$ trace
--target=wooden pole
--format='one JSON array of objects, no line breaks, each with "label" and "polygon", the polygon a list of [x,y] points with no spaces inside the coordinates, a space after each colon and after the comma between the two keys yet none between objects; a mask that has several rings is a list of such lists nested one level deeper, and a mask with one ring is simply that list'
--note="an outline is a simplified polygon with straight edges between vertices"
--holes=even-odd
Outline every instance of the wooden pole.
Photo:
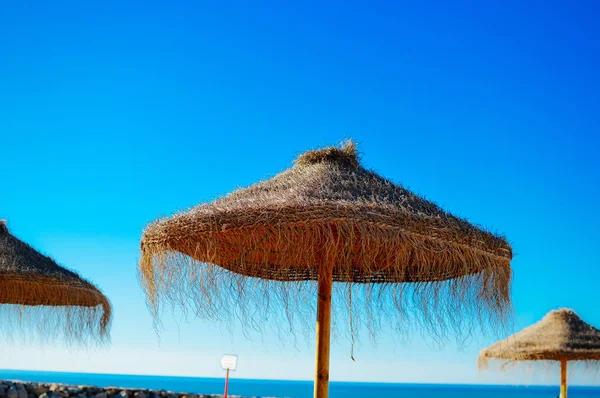
[{"label": "wooden pole", "polygon": [[314,393],[314,398],[328,398],[329,369],[330,353],[330,337],[331,315],[331,301],[333,280],[331,267],[325,266],[321,266],[318,284],[318,300],[316,330],[316,363]]},{"label": "wooden pole", "polygon": [[567,398],[567,360],[562,358],[561,363],[561,381],[560,394],[560,398]]}]

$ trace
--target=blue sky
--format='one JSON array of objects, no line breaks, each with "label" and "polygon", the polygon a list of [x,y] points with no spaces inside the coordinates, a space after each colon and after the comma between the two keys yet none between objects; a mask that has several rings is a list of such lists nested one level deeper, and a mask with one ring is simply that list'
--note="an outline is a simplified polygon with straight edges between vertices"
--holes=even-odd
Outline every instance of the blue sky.
[{"label": "blue sky", "polygon": [[[484,7],[478,2],[361,2],[337,2],[284,5],[273,2],[188,3],[55,1],[36,4],[13,2],[0,5],[0,148],[4,172],[0,192],[0,216],[18,236],[100,285],[116,307],[111,346],[102,353],[0,343],[4,367],[28,369],[220,376],[219,357],[227,351],[240,354],[238,377],[312,379],[314,347],[309,340],[296,348],[266,336],[248,340],[240,334],[230,335],[209,322],[166,323],[167,329],[158,341],[135,276],[141,230],[148,222],[270,176],[289,166],[297,153],[352,137],[359,143],[365,165],[431,199],[457,214],[507,235],[515,250],[513,295],[517,329],[533,323],[554,307],[572,307],[589,322],[600,325],[596,302],[600,265],[596,252],[600,174],[597,158],[600,147],[600,32],[597,24],[598,6],[590,2],[493,2]],[[525,375],[478,374],[474,363],[479,349],[494,341],[485,335],[459,350],[453,343],[434,351],[418,334],[405,346],[384,335],[375,348],[365,338],[351,362],[348,342],[339,338],[332,350],[332,379],[413,382],[523,382]],[[593,382],[585,375],[577,383]]]}]

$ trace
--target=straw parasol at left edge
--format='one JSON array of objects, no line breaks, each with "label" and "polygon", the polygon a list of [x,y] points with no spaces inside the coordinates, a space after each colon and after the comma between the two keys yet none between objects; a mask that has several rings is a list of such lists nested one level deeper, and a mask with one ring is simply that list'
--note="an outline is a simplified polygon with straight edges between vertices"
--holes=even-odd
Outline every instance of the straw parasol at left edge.
[{"label": "straw parasol at left edge", "polygon": [[59,338],[68,343],[100,343],[108,341],[111,316],[111,306],[108,300],[99,289],[72,271],[60,266],[52,259],[40,253],[26,243],[12,235],[7,228],[5,220],[0,220],[0,332],[6,336],[37,337],[43,340]]},{"label": "straw parasol at left edge", "polygon": [[591,367],[598,369],[600,365],[600,330],[586,323],[572,309],[561,309],[550,312],[539,322],[481,351],[478,362],[480,369],[486,368],[490,360],[498,360],[504,363],[503,367],[518,361],[527,361],[531,364],[545,362],[551,362],[560,363],[561,371],[561,379],[560,398],[567,398],[567,363],[580,361]]},{"label": "straw parasol at left edge", "polygon": [[220,320],[241,318],[252,327],[260,328],[277,307],[290,318],[313,314],[316,302],[316,350],[315,397],[328,397],[330,331],[334,283],[341,296],[333,306],[334,313],[348,311],[349,332],[354,336],[357,323],[363,321],[373,333],[383,324],[403,324],[411,315],[436,336],[444,336],[450,326],[457,332],[464,332],[473,324],[496,324],[510,313],[511,249],[507,241],[446,212],[436,205],[362,167],[354,142],[349,141],[342,146],[309,151],[299,156],[293,166],[270,179],[149,225],[143,233],[139,271],[150,309],[158,317],[160,304],[181,305],[201,317]]}]

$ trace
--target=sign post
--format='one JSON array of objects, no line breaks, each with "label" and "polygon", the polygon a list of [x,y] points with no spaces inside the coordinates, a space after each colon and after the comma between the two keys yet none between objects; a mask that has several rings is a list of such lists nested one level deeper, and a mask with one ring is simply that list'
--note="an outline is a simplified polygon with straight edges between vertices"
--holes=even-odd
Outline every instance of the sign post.
[{"label": "sign post", "polygon": [[226,370],[226,378],[225,383],[224,398],[228,398],[228,392],[229,374],[230,370],[235,371],[237,367],[237,355],[224,355],[221,360],[221,367]]}]

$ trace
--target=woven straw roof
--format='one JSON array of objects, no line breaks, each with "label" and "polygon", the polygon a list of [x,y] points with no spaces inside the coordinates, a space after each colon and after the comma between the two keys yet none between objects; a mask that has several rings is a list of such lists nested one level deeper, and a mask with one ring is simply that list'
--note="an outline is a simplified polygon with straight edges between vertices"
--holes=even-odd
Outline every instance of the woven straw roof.
[{"label": "woven straw roof", "polygon": [[[237,276],[251,276],[253,290],[260,283],[255,280],[300,282],[317,280],[319,266],[332,266],[334,281],[358,284],[380,284],[389,288],[398,309],[405,310],[404,288],[394,288],[398,283],[410,282],[412,300],[425,300],[414,307],[433,307],[444,302],[439,311],[454,311],[457,318],[470,307],[494,314],[504,314],[510,303],[509,292],[512,252],[506,240],[454,216],[427,200],[363,167],[353,142],[348,142],[341,147],[331,147],[307,152],[299,156],[292,167],[263,182],[236,191],[214,201],[151,223],[144,231],[141,244],[140,276],[151,307],[155,309],[162,299],[173,304],[190,303],[199,316],[212,316],[223,311],[219,297],[229,291],[222,286],[234,286],[238,298],[247,283]],[[275,284],[262,290],[261,297],[273,298]],[[277,298],[289,301],[289,291],[280,291]],[[436,297],[445,288],[450,298]],[[435,283],[448,280],[455,281],[446,285]]]},{"label": "woven straw roof", "polygon": [[9,231],[4,220],[0,220],[0,312],[4,312],[0,329],[6,333],[14,334],[15,327],[20,327],[24,331],[36,331],[47,337],[61,336],[68,341],[103,340],[107,338],[111,315],[111,307],[109,301],[99,289],[74,272],[60,266],[52,259],[40,253],[26,243],[13,236]]},{"label": "woven straw roof", "polygon": [[517,361],[559,361],[563,359],[570,361],[600,361],[600,331],[582,320],[572,309],[561,309],[550,312],[539,322],[481,351],[479,359],[480,368],[486,366],[489,359],[500,359],[508,362]]}]

